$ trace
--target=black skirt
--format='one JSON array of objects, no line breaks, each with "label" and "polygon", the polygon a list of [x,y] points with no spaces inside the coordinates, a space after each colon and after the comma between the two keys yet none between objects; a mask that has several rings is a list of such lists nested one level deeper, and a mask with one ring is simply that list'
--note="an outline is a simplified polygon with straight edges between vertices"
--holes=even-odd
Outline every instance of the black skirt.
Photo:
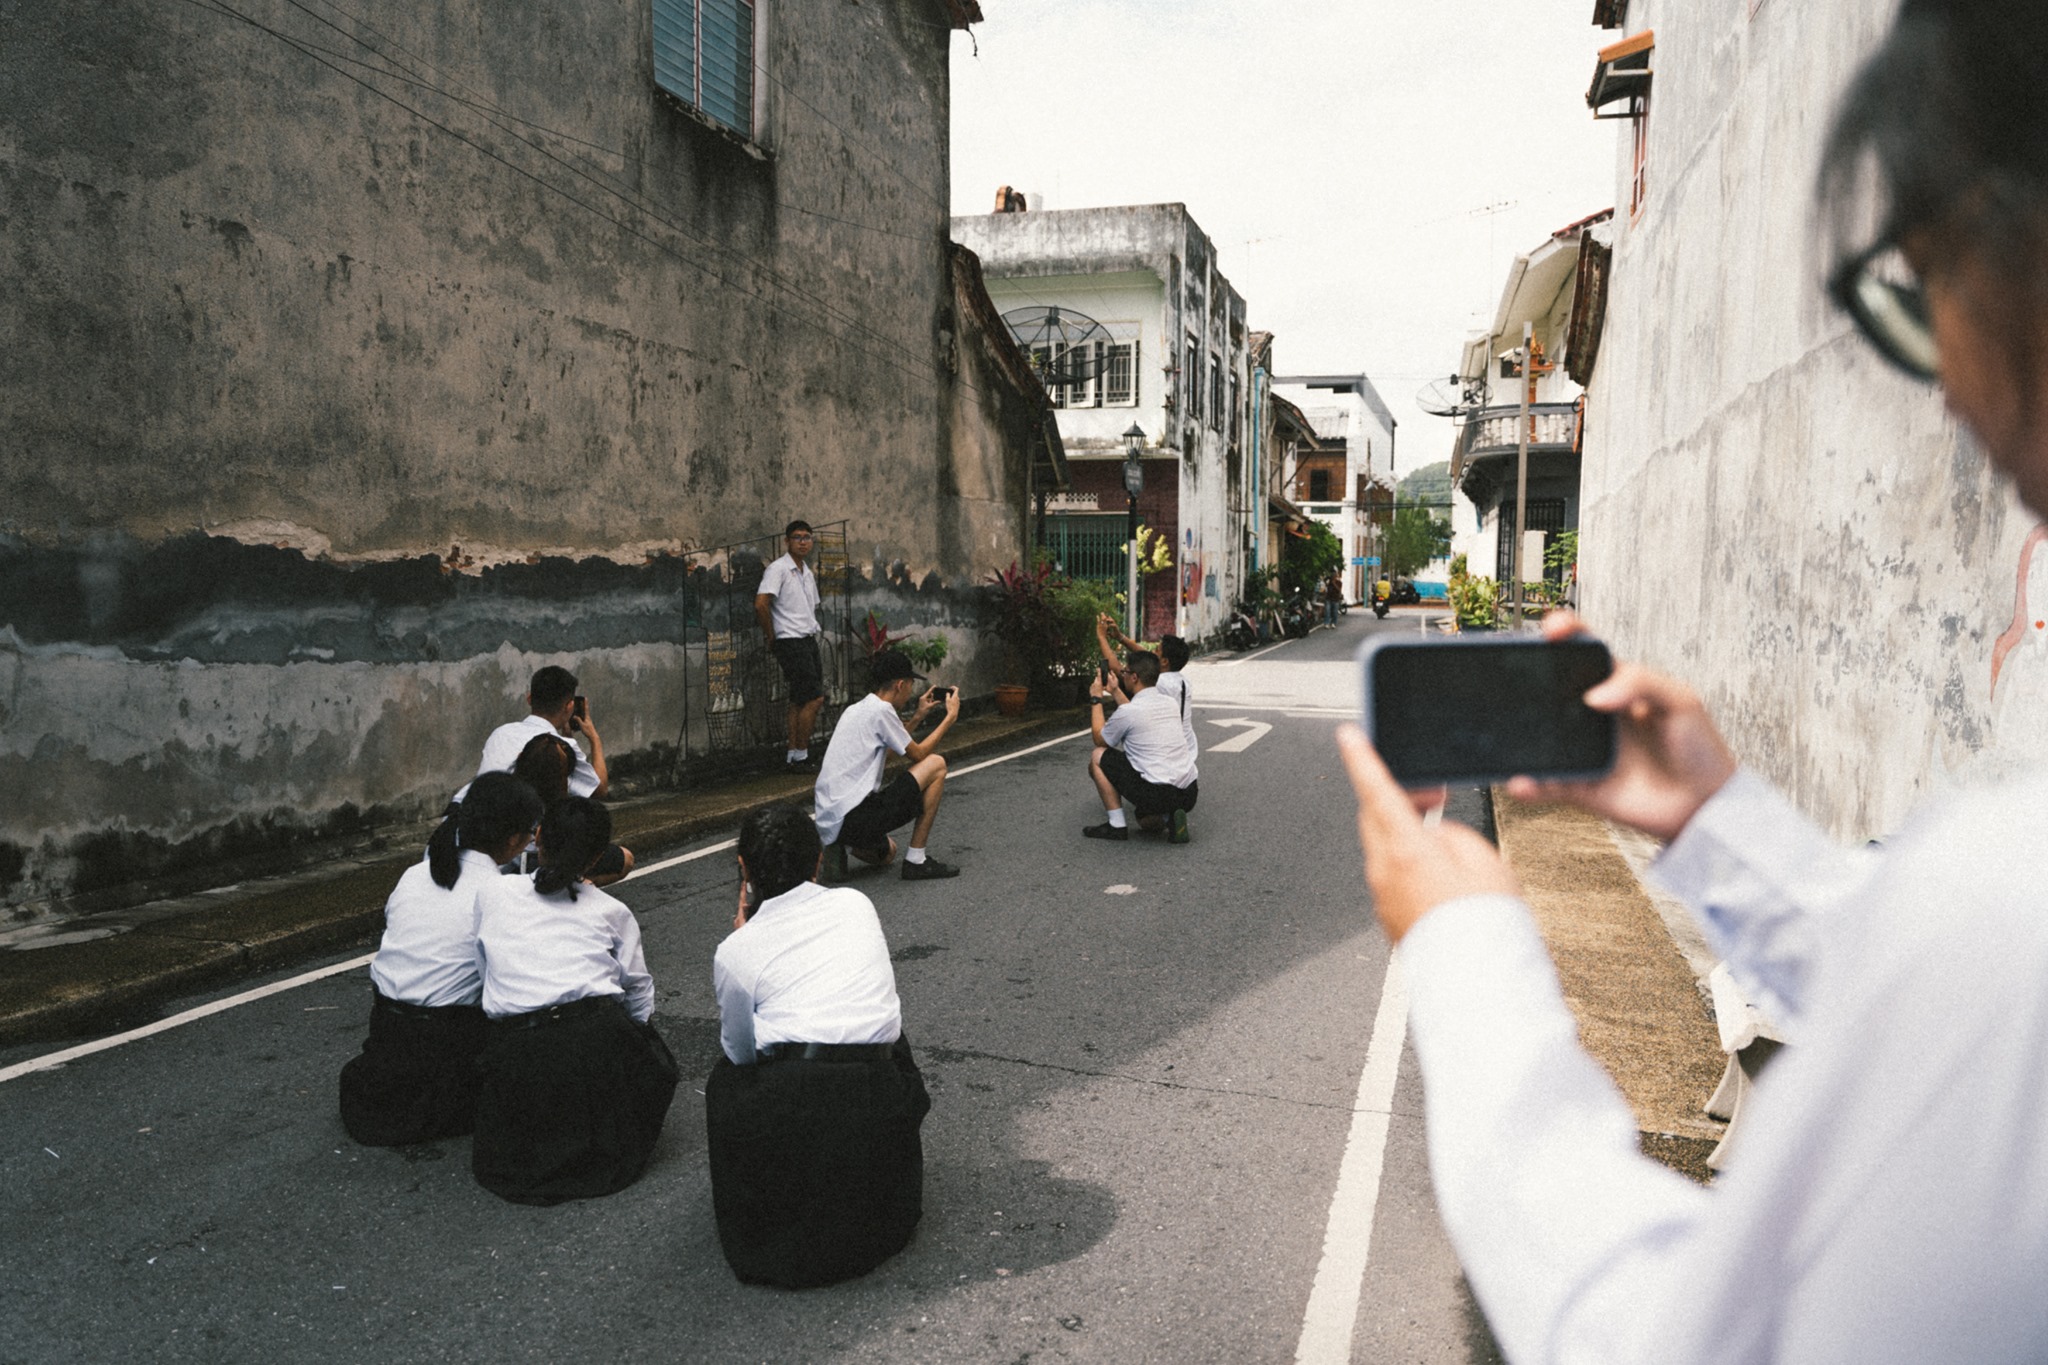
[{"label": "black skirt", "polygon": [[634,1021],[620,997],[607,994],[487,1023],[471,1166],[478,1184],[511,1202],[541,1205],[611,1194],[632,1184],[644,1171],[662,1127],[678,1080],[678,1069],[666,1045],[651,1026]]},{"label": "black skirt", "polygon": [[906,1040],[899,1039],[887,1056],[852,1061],[791,1059],[737,1066],[721,1056],[706,1084],[706,1117],[714,1209],[724,1255],[740,1281],[799,1288],[828,1285],[867,1273],[908,1244],[922,1211],[922,1150],[919,1128],[931,1102]]},{"label": "black skirt", "polygon": [[374,1146],[399,1146],[464,1135],[473,1130],[478,1089],[478,1059],[484,1043],[485,1017],[477,1005],[425,1007],[393,1002],[374,991],[369,1034],[360,1053],[343,1066],[339,1081],[339,1109],[345,1129],[356,1142]]}]

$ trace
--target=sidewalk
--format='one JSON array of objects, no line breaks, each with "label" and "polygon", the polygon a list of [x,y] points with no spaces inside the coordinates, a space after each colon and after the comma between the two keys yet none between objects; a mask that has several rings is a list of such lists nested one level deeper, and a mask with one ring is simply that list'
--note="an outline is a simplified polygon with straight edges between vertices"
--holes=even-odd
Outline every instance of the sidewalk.
[{"label": "sidewalk", "polygon": [[[159,1005],[172,998],[241,976],[352,947],[373,948],[382,927],[382,905],[401,872],[422,856],[425,826],[418,846],[332,862],[304,871],[64,922],[47,931],[31,928],[0,936],[0,1045],[129,1027],[150,1021]],[[733,832],[753,809],[782,802],[808,802],[814,777],[771,774],[712,789],[664,793],[611,803],[617,840],[631,848],[642,867],[684,842]],[[1085,728],[1077,713],[1064,711],[1008,718],[992,714],[957,723],[942,750],[953,766]]]},{"label": "sidewalk", "polygon": [[1605,821],[1575,809],[1514,803],[1496,788],[1494,804],[1498,843],[1521,880],[1587,1050],[1612,1076],[1635,1113],[1644,1152],[1698,1180],[1708,1179],[1706,1161],[1727,1127],[1706,1115],[1702,1107],[1720,1080],[1726,1060],[1699,973],[1702,946],[1678,940]]}]

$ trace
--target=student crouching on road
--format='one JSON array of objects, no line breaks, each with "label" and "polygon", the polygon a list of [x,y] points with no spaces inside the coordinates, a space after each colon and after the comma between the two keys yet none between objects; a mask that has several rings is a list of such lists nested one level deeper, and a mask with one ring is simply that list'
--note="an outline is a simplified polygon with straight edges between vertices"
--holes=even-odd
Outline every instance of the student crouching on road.
[{"label": "student crouching on road", "polygon": [[[529,714],[522,719],[497,726],[485,740],[476,774],[509,771],[531,740],[538,736],[557,736],[570,743],[575,762],[569,781],[570,794],[601,799],[609,792],[608,769],[602,739],[590,717],[587,701],[577,693],[578,679],[566,669],[551,664],[534,672],[527,696]],[[570,738],[579,734],[589,741],[590,753],[587,759]],[[458,803],[464,798],[467,786],[451,798]]]},{"label": "student crouching on road", "polygon": [[[1179,714],[1190,760],[1199,760],[1199,746],[1193,723],[1190,691],[1184,669],[1191,656],[1190,648],[1185,638],[1172,634],[1161,636],[1159,644],[1160,674],[1156,685],[1161,694],[1173,702]],[[1097,642],[1102,658],[1112,670],[1120,668],[1122,662],[1113,649],[1110,637],[1114,635],[1116,644],[1132,654],[1143,651],[1143,647],[1124,633],[1109,614],[1101,613],[1097,621]]]},{"label": "student crouching on road", "polygon": [[738,834],[740,897],[734,932],[716,950],[713,968],[723,1051],[706,1084],[706,1123],[714,1209],[723,1253],[741,1281],[801,1288],[830,1284],[867,1273],[907,1244],[921,1216],[923,1158],[919,1128],[931,1102],[904,1035],[889,949],[872,902],[853,888],[826,888],[813,881],[823,854],[816,827],[801,810],[781,806],[749,815]]},{"label": "student crouching on road", "polygon": [[[915,821],[901,874],[906,881],[957,877],[960,868],[927,856],[926,847],[943,795],[947,763],[935,750],[958,716],[958,689],[929,689],[919,700],[910,728],[920,727],[935,710],[944,715],[924,739],[913,741],[900,716],[921,679],[901,650],[884,650],[871,660],[871,692],[844,712],[835,728],[814,790],[817,830],[826,847],[825,880],[836,882],[846,875],[848,854],[870,865],[885,865],[894,857],[897,847],[889,832]],[[908,755],[911,766],[884,785],[886,758],[890,752]]]},{"label": "student crouching on road", "polygon": [[[513,775],[528,784],[539,794],[544,809],[571,794],[570,786],[580,757],[573,745],[559,734],[536,734],[521,751],[511,768]],[[615,843],[608,846],[586,876],[591,885],[602,887],[625,879],[636,865],[632,850]],[[507,864],[502,871],[530,875],[539,868],[538,845],[531,843],[516,862]]]},{"label": "student crouching on road", "polygon": [[1090,680],[1090,723],[1095,747],[1089,758],[1090,776],[1106,812],[1106,821],[1083,829],[1087,838],[1127,840],[1129,835],[1123,802],[1129,800],[1143,830],[1168,829],[1171,843],[1189,843],[1187,813],[1195,807],[1199,791],[1195,765],[1184,734],[1183,722],[1171,700],[1157,687],[1161,665],[1156,655],[1136,650],[1116,674],[1116,694],[1121,704],[1106,722],[1103,703],[1109,693],[1099,679]]},{"label": "student crouching on road", "polygon": [[478,1183],[511,1202],[542,1205],[615,1193],[640,1178],[663,1125],[679,1074],[671,1054],[649,1023],[654,998],[637,923],[629,908],[584,880],[609,843],[612,823],[602,805],[571,796],[550,806],[540,822],[540,869],[531,877],[501,876],[479,896],[478,936],[482,959],[482,1008],[488,1018],[471,1165]]},{"label": "student crouching on road", "polygon": [[343,1067],[339,1082],[340,1116],[352,1139],[369,1146],[400,1146],[470,1133],[475,1123],[478,1060],[485,1034],[477,942],[477,904],[481,891],[499,880],[498,864],[519,855],[540,817],[543,805],[532,789],[509,774],[490,773],[474,782],[457,815],[444,820],[429,843],[427,857],[404,873],[387,901],[384,934],[370,969],[373,986],[370,1031],[361,1053]]}]

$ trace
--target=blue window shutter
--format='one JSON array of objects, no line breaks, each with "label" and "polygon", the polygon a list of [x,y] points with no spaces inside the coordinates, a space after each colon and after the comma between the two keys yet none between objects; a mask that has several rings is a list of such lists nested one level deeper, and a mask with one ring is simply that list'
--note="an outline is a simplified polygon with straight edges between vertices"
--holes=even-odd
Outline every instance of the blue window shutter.
[{"label": "blue window shutter", "polygon": [[652,0],[655,77],[658,86],[693,105],[699,102],[696,74],[697,19],[696,12],[698,0]]},{"label": "blue window shutter", "polygon": [[747,0],[699,0],[702,15],[701,58],[702,87],[699,105],[711,117],[751,137],[752,129],[754,51],[754,5]]}]

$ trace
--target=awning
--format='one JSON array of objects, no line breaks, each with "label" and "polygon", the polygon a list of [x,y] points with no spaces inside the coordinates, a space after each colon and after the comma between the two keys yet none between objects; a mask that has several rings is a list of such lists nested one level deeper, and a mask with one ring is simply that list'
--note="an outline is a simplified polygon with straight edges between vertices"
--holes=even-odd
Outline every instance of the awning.
[{"label": "awning", "polygon": [[1652,77],[1651,56],[1655,43],[1653,30],[1646,30],[1600,50],[1597,56],[1595,73],[1587,95],[1587,103],[1597,114],[1609,105],[1625,100],[1634,101],[1648,94]]},{"label": "awning", "polygon": [[1310,519],[1300,508],[1285,498],[1277,494],[1268,494],[1269,516],[1275,519],[1305,525]]}]

